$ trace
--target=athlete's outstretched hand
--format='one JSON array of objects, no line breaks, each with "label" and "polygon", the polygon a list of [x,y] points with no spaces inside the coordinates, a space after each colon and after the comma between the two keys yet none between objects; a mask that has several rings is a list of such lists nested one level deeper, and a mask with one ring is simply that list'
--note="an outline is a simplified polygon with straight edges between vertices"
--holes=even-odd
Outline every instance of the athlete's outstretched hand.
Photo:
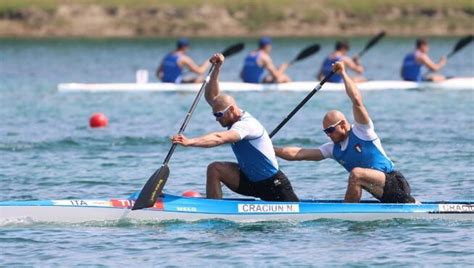
[{"label": "athlete's outstretched hand", "polygon": [[188,146],[190,143],[189,139],[182,134],[178,134],[180,135],[176,135],[171,138],[172,139],[172,143],[177,144],[184,146]]},{"label": "athlete's outstretched hand", "polygon": [[339,61],[335,63],[332,66],[333,71],[335,71],[337,73],[341,74],[345,72],[345,67],[343,62]]},{"label": "athlete's outstretched hand", "polygon": [[220,67],[223,63],[225,58],[222,53],[217,53],[213,55],[213,56],[208,60],[217,67]]}]

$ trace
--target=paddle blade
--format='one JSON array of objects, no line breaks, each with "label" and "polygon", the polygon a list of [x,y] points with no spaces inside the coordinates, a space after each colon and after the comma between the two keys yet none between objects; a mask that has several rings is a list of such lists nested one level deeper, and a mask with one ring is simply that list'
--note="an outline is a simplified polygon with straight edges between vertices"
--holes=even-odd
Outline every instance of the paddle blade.
[{"label": "paddle blade", "polygon": [[314,44],[310,46],[301,51],[294,60],[293,60],[289,63],[291,64],[306,58],[316,53],[320,50],[320,45],[318,44]]},{"label": "paddle blade", "polygon": [[304,99],[297,105],[273,131],[269,134],[270,138],[272,138],[289,120],[304,106],[306,102],[310,100],[314,94],[318,92],[322,87],[335,73],[335,71],[331,71],[329,75],[324,78]]},{"label": "paddle blade", "polygon": [[381,40],[386,34],[386,33],[387,32],[383,31],[378,34],[366,45],[366,49],[369,49],[370,48]]},{"label": "paddle blade", "polygon": [[368,50],[382,39],[386,34],[386,32],[384,31],[382,31],[371,39],[367,44],[363,50],[358,54],[358,57],[360,57]]},{"label": "paddle blade", "polygon": [[470,43],[474,39],[473,35],[469,35],[459,40],[455,46],[453,50],[448,56],[449,57],[451,56],[463,48]]},{"label": "paddle blade", "polygon": [[167,165],[162,165],[160,169],[159,169],[149,178],[147,182],[144,186],[139,195],[132,208],[132,210],[136,210],[151,207],[154,205],[157,199],[162,192],[162,190],[170,173],[169,169]]},{"label": "paddle blade", "polygon": [[238,43],[236,44],[231,46],[224,50],[222,53],[224,56],[225,57],[227,57],[237,53],[243,50],[245,46],[244,43]]}]

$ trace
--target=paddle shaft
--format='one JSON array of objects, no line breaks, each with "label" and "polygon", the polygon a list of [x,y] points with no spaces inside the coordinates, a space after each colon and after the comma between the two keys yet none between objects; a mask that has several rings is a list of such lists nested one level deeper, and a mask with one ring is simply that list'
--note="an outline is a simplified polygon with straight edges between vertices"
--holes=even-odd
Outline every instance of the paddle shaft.
[{"label": "paddle shaft", "polygon": [[[183,133],[187,126],[192,116],[193,112],[194,112],[201,97],[204,92],[204,89],[208,82],[209,82],[211,73],[214,69],[215,65],[212,65],[205,80],[201,86],[198,93],[195,98],[186,116],[184,121],[181,126],[181,127],[178,132],[178,135]],[[172,145],[163,163],[163,165],[167,165],[169,161],[177,146],[177,144],[172,144]]]},{"label": "paddle shaft", "polygon": [[459,40],[456,44],[452,51],[447,55],[447,58],[449,58],[459,51],[467,45],[473,40],[473,36],[471,35],[464,37]]},{"label": "paddle shaft", "polygon": [[[201,97],[204,92],[204,89],[206,85],[209,81],[210,80],[210,76],[215,67],[216,66],[212,65],[209,71],[207,76],[194,100],[192,105],[189,110],[181,127],[179,131],[178,130],[178,135],[183,133],[188,124],[197,105]],[[232,46],[231,46],[222,52],[225,58],[241,51],[244,47],[244,43],[238,43]],[[167,165],[174,151],[177,146],[177,144],[173,144],[170,149],[163,163],[163,165]]]},{"label": "paddle shaft", "polygon": [[332,72],[322,80],[305,98],[293,109],[277,127],[271,132],[269,136],[271,138],[289,121],[305,104],[307,102],[311,99],[313,95],[319,91],[322,87],[335,73],[334,71],[330,71]]},{"label": "paddle shaft", "polygon": [[[201,97],[204,92],[204,89],[206,85],[209,81],[210,80],[210,76],[215,67],[216,66],[212,65],[204,82],[203,83],[190,108],[181,127],[178,132],[178,135],[183,133],[187,126],[198,103]],[[222,52],[222,53],[225,57],[230,56],[241,51],[244,47],[244,43],[238,43],[232,46],[231,46]],[[173,144],[170,149],[163,163],[163,165],[167,165],[173,153],[177,146],[177,144]]]},{"label": "paddle shaft", "polygon": [[453,51],[446,56],[448,59],[454,55],[454,53],[455,55],[457,51]]},{"label": "paddle shaft", "polygon": [[356,55],[355,57],[359,58],[363,56],[366,52],[376,44],[385,36],[385,32],[382,32],[378,34],[370,40],[369,41],[362,51],[357,54]]},{"label": "paddle shaft", "polygon": [[314,44],[309,46],[304,49],[291,61],[289,63],[290,66],[297,62],[307,58],[308,57],[314,54],[320,50],[320,45],[318,44]]},{"label": "paddle shaft", "polygon": [[[134,210],[151,207],[154,205],[159,195],[161,194],[170,172],[168,164],[173,153],[176,148],[177,144],[173,144],[170,149],[161,167],[153,173],[153,175],[147,180],[133,206],[131,210]],[[216,66],[212,65],[205,80],[201,86],[186,116],[184,121],[177,134],[182,134],[186,128],[199,101],[204,91],[205,86],[209,82],[211,74]],[[226,57],[235,54],[241,51],[244,47],[244,43],[238,43],[226,49],[221,53]]]},{"label": "paddle shaft", "polygon": [[[446,57],[446,58],[450,58],[451,57],[467,45],[473,40],[473,36],[472,35],[461,38],[458,42],[457,42],[453,49]],[[428,71],[427,70],[423,76],[424,77],[425,77],[429,74],[433,72],[434,71],[429,70]]]},{"label": "paddle shaft", "polygon": [[[324,78],[298,105],[294,108],[276,128],[269,135],[271,139],[290,119],[307,103],[305,102],[309,101],[312,97],[312,96],[318,92],[322,87],[335,73],[334,71],[330,71],[332,72]],[[360,57],[363,55],[372,47],[377,43],[385,36],[385,32],[382,32],[370,40],[364,48],[356,57]],[[313,53],[317,52],[319,49],[318,47]],[[304,49],[309,50],[310,48]]]},{"label": "paddle shaft", "polygon": [[[158,196],[160,195],[169,175],[169,170],[168,163],[170,159],[176,148],[177,144],[172,144],[172,145],[161,167],[153,173],[153,174],[147,181],[140,193],[132,208],[134,210],[150,207],[154,205],[156,201]],[[210,79],[210,76],[214,68],[214,65],[212,65],[207,76],[202,84],[200,89],[193,102],[177,134],[182,134],[186,128],[199,101],[204,91],[206,85]]]}]

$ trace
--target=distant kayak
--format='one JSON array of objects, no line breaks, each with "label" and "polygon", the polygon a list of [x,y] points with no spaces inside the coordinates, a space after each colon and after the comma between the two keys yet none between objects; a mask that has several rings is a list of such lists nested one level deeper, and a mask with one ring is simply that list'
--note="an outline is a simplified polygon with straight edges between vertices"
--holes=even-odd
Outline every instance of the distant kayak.
[{"label": "distant kayak", "polygon": [[[62,83],[57,86],[58,92],[123,92],[144,91],[159,92],[198,91],[202,84],[185,84],[163,83]],[[364,91],[377,90],[398,90],[421,89],[463,90],[474,90],[474,77],[466,77],[462,78],[454,78],[439,82],[415,82],[395,80],[377,80],[359,83],[358,84],[359,89]],[[221,90],[228,91],[310,91],[319,83],[316,81],[302,81],[277,84],[257,84],[238,82],[220,82]],[[324,87],[323,91],[340,91],[344,90],[344,83],[326,83]]]}]

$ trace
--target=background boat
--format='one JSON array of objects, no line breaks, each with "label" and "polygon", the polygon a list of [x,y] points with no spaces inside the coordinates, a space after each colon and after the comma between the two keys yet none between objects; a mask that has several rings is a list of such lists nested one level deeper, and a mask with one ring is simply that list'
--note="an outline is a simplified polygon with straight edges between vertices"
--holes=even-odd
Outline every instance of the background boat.
[{"label": "background boat", "polygon": [[[58,92],[134,92],[139,91],[162,92],[198,91],[202,84],[185,84],[163,83],[101,83],[97,84],[91,83],[62,83],[57,86]],[[414,82],[394,80],[378,81],[371,81],[358,83],[359,89],[364,91],[375,90],[396,90],[419,89],[467,90],[474,90],[474,77],[467,78],[454,78],[439,82]],[[316,81],[306,81],[275,84],[257,84],[238,82],[224,82],[219,83],[221,90],[226,91],[310,91],[319,83]],[[340,83],[326,83],[322,89],[326,91],[344,91],[344,84]]]}]

